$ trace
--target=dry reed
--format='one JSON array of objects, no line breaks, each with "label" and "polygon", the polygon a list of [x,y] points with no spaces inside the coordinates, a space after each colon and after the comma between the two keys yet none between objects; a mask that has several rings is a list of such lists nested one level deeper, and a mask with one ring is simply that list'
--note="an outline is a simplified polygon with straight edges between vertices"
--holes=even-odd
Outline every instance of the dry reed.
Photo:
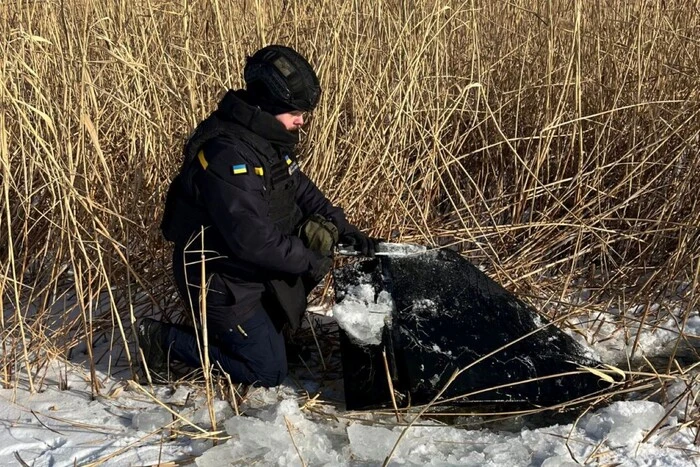
[{"label": "dry reed", "polygon": [[[227,88],[241,86],[240,73],[245,56],[263,44],[278,42],[298,48],[317,66],[325,93],[302,139],[303,168],[358,225],[383,238],[456,247],[509,288],[547,302],[564,302],[584,286],[591,292],[590,307],[618,306],[617,325],[626,330],[656,326],[673,312],[669,306],[634,314],[630,304],[682,303],[677,329],[681,332],[697,306],[700,277],[700,69],[700,16],[697,3],[676,0],[615,2],[572,0],[488,2],[474,0],[378,1],[293,0],[240,2],[158,0],[132,3],[105,1],[38,2],[20,0],[0,5],[0,125],[0,292],[2,384],[9,388],[22,367],[34,382],[47,355],[66,355],[82,342],[91,353],[93,341],[104,334],[116,345],[132,339],[122,322],[153,311],[170,318],[182,310],[169,276],[169,249],[158,229],[166,186],[179,166],[183,141]],[[101,390],[91,363],[94,393]],[[639,334],[629,336],[634,348]]]}]

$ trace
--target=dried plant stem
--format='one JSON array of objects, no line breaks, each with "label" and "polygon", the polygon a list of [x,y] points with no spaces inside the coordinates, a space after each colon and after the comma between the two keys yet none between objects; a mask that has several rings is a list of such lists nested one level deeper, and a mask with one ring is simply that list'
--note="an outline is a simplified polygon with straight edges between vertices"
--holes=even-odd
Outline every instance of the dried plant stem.
[{"label": "dried plant stem", "polygon": [[292,432],[293,428],[293,426],[286,416],[284,416],[284,420],[290,436],[290,438],[299,458],[300,462],[303,467],[306,467],[307,465],[302,456],[301,452],[298,447],[295,440]]},{"label": "dried plant stem", "polygon": [[442,395],[447,389],[457,378],[460,374],[467,369],[459,369],[454,371],[452,375],[441,389],[436,395],[411,421],[402,431],[383,463],[383,467],[387,466],[399,445],[401,441],[405,436],[407,432],[433,405]]},{"label": "dried plant stem", "polygon": [[130,387],[135,388],[140,391],[146,395],[155,403],[168,411],[172,415],[177,419],[196,430],[205,437],[214,439],[220,432],[214,431],[209,431],[202,428],[173,410],[167,405],[163,403],[150,392],[137,383],[130,382]]},{"label": "dried plant stem", "polygon": [[327,368],[321,347],[318,340],[315,329],[314,328],[314,324],[309,316],[308,311],[305,315],[308,323],[311,330],[312,334],[319,356],[323,370],[326,372]]},{"label": "dried plant stem", "polygon": [[240,417],[240,412],[238,402],[238,394],[236,390],[229,374],[223,370],[223,369],[218,361],[217,364],[218,365],[227,382],[229,389],[229,396],[231,399],[231,403],[233,406],[235,415]]},{"label": "dried plant stem", "polygon": [[202,352],[201,357],[202,367],[205,383],[208,410],[212,426],[212,430],[216,431],[217,427],[216,415],[214,407],[214,400],[212,376],[211,372],[212,368],[209,355],[209,347],[207,321],[207,303],[206,298],[207,294],[206,267],[206,257],[204,251],[204,230],[202,226],[201,234],[201,260],[200,271],[201,275],[200,290],[200,301],[199,306],[202,337]]},{"label": "dried plant stem", "polygon": [[398,408],[395,396],[392,378],[386,354],[386,350],[382,348],[382,355],[387,382],[388,388],[392,403],[394,409],[397,422],[400,423],[401,419]]}]

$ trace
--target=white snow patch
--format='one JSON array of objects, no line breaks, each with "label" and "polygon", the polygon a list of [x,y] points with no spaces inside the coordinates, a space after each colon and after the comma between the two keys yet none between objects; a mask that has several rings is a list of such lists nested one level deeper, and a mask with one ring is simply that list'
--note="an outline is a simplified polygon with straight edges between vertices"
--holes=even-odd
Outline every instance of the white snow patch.
[{"label": "white snow patch", "polygon": [[427,299],[418,299],[413,301],[412,306],[412,310],[414,313],[421,314],[428,313],[432,316],[436,316],[438,312],[437,304],[433,300]]},{"label": "white snow patch", "polygon": [[664,407],[658,403],[647,401],[620,401],[602,409],[596,413],[585,418],[582,424],[587,435],[594,439],[607,440],[608,445],[612,447],[633,446],[642,441],[646,433],[650,430],[661,420],[665,413]]},{"label": "white snow patch", "polygon": [[[288,384],[274,389],[253,389],[241,407],[244,416],[234,417],[224,402],[216,401],[216,418],[227,417],[222,426],[231,438],[215,447],[209,441],[194,439],[179,434],[174,440],[162,435],[158,428],[165,428],[174,419],[155,402],[138,391],[113,391],[119,384],[104,375],[99,375],[111,397],[103,396],[91,401],[89,385],[80,374],[68,380],[72,390],[59,391],[49,379],[42,393],[30,394],[23,388],[0,390],[0,419],[7,421],[0,430],[0,465],[16,465],[15,453],[31,466],[63,466],[82,465],[112,456],[102,465],[152,465],[176,461],[179,465],[205,467],[228,465],[306,465],[312,466],[381,465],[389,454],[405,426],[392,426],[392,417],[358,413],[346,418],[342,412],[320,400],[312,411],[301,407],[309,399]],[[700,465],[700,452],[694,442],[696,428],[678,421],[675,411],[663,420],[667,408],[651,401],[615,402],[586,416],[577,423],[511,432],[486,429],[465,429],[425,420],[407,430],[391,459],[390,465],[531,466],[615,465],[672,467]],[[207,419],[203,397],[189,397],[196,407],[180,407],[183,391],[169,392],[168,388],[158,388],[155,395],[175,411],[204,423]],[[671,398],[684,394],[687,384],[680,380],[667,389]],[[658,426],[646,443],[641,441]]]},{"label": "white snow patch", "polygon": [[394,309],[394,304],[389,292],[381,291],[376,298],[374,288],[369,284],[361,284],[350,288],[341,301],[333,307],[333,315],[342,329],[355,341],[361,344],[366,344],[376,345],[381,343],[383,327],[390,322],[392,310]]}]

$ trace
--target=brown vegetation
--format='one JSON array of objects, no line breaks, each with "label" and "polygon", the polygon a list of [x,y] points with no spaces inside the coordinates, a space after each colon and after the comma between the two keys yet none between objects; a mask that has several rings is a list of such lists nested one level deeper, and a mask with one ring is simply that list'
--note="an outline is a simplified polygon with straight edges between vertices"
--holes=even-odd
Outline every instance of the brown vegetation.
[{"label": "brown vegetation", "polygon": [[700,271],[700,13],[696,1],[7,1],[0,6],[0,206],[2,381],[7,385],[21,369],[36,371],[48,356],[65,355],[72,348],[101,334],[130,341],[132,317],[159,307],[166,314],[182,306],[174,296],[167,264],[171,254],[158,229],[166,185],[179,166],[182,144],[196,123],[210,111],[227,87],[238,87],[245,56],[268,42],[293,45],[318,67],[324,94],[303,139],[303,168],[358,223],[376,236],[436,246],[454,245],[511,289],[548,302],[562,300],[585,285],[594,291],[590,304],[603,309],[615,302],[625,318],[655,325],[671,308],[625,317],[626,304],[683,299],[679,327],[696,307]]}]

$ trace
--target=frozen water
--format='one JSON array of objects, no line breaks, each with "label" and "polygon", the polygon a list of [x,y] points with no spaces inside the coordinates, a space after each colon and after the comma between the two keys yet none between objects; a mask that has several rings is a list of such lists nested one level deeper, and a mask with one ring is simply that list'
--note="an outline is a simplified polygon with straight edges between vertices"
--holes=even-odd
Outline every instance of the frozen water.
[{"label": "frozen water", "polygon": [[383,242],[378,244],[377,249],[377,253],[381,255],[383,254],[389,256],[396,257],[413,255],[423,253],[427,251],[426,246],[419,245],[400,243]]},{"label": "frozen water", "polygon": [[[298,388],[287,385],[272,389],[252,389],[242,407],[244,416],[229,418],[222,425],[232,439],[213,448],[211,441],[190,439],[184,435],[171,440],[158,433],[144,439],[144,431],[152,432],[169,423],[172,417],[164,408],[154,406],[152,401],[136,400],[134,391],[123,391],[113,400],[105,396],[90,402],[86,397],[90,386],[76,375],[71,381],[78,391],[58,391],[53,384],[41,393],[30,394],[24,390],[0,389],[0,419],[13,421],[0,430],[0,465],[15,465],[14,452],[31,465],[85,465],[105,456],[112,456],[104,465],[151,465],[185,461],[202,454],[195,462],[201,467],[228,465],[254,465],[365,466],[382,464],[405,427],[379,426],[383,419],[370,413],[355,413],[349,418],[320,401],[319,410],[301,410]],[[540,466],[607,465],[675,467],[700,466],[694,428],[678,421],[674,412],[645,444],[640,441],[664,417],[664,407],[652,401],[616,402],[585,417],[577,423],[511,432],[488,429],[462,429],[425,420],[407,430],[389,465],[424,466]],[[667,390],[669,398],[673,399],[684,393],[688,386],[680,379]],[[205,397],[190,397],[189,401],[201,410]],[[217,404],[217,415],[228,411],[225,406]],[[192,416],[188,407],[182,415]],[[51,429],[36,422],[37,417]]]},{"label": "frozen water", "polygon": [[[217,422],[221,422],[235,415],[228,401],[223,400],[216,400],[212,401],[215,418]],[[196,410],[191,419],[192,422],[200,427],[207,428],[211,427],[211,420],[208,407],[205,403],[203,406]]]},{"label": "frozen water", "polygon": [[692,315],[687,321],[685,329],[686,334],[689,334],[695,336],[700,336],[700,316],[696,315]]},{"label": "frozen water", "polygon": [[484,448],[483,452],[492,465],[525,465],[528,463],[530,455],[529,450],[518,440],[507,440],[504,442],[490,444]]},{"label": "frozen water", "polygon": [[360,284],[349,289],[343,299],[333,307],[333,315],[342,329],[355,341],[361,344],[369,344],[376,345],[381,343],[382,331],[386,323],[390,322],[392,311],[394,307],[393,301],[389,293],[382,290],[375,299],[375,289],[369,284]]},{"label": "frozen water", "polygon": [[387,428],[378,426],[369,426],[356,423],[347,427],[347,433],[352,453],[360,459],[381,461],[388,455],[400,435],[400,431],[393,431]]},{"label": "frozen water", "polygon": [[164,408],[160,406],[135,414],[132,419],[132,426],[139,431],[151,432],[170,424],[173,420],[172,414]]},{"label": "frozen water", "polygon": [[234,417],[225,422],[225,429],[232,438],[224,444],[213,448],[195,461],[199,467],[218,467],[222,465],[222,459],[247,465],[255,463],[262,465],[302,465],[301,458],[307,465],[340,464],[342,458],[332,447],[332,443],[322,425],[312,422],[304,416],[295,400],[285,399],[278,404],[260,412],[256,418],[248,417]]},{"label": "frozen water", "polygon": [[638,401],[630,402],[620,401],[602,409],[585,420],[583,424],[584,429],[590,437],[601,440],[605,438],[610,446],[617,447],[633,445],[640,442],[646,434],[650,430],[661,420],[665,413],[664,407],[657,403],[649,401]]},{"label": "frozen water", "polygon": [[182,385],[177,387],[173,394],[168,397],[168,403],[173,404],[179,406],[184,406],[186,402],[189,398],[191,393],[194,390],[184,385]]},{"label": "frozen water", "polygon": [[[392,465],[447,465],[480,466],[485,465],[506,466],[529,465],[532,456],[529,447],[515,434],[496,435],[484,430],[469,431],[442,425],[414,426],[407,431],[392,457]],[[374,465],[380,465],[391,451],[404,427],[389,428],[355,423],[346,428],[353,458],[357,458]]]},{"label": "frozen water", "polygon": [[541,465],[541,467],[580,467],[581,464],[573,461],[570,456],[554,456],[546,459]]}]

